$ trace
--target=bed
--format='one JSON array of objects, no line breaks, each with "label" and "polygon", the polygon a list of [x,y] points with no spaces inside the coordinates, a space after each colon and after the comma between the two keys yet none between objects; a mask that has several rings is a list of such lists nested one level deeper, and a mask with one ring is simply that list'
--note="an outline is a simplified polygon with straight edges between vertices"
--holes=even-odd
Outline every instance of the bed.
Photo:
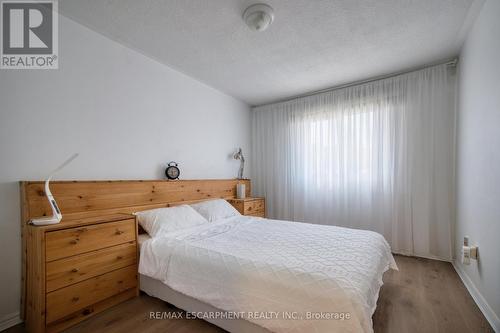
[{"label": "bed", "polygon": [[388,244],[380,234],[369,231],[237,215],[203,225],[185,229],[154,237],[141,236],[139,272],[141,290],[150,295],[161,299],[232,332],[373,332],[371,317],[375,309],[383,273],[390,268],[397,269]]},{"label": "bed", "polygon": [[[396,267],[388,245],[381,235],[374,232],[234,215],[226,218],[216,219],[207,224],[154,237],[141,236],[140,273],[140,286],[145,292],[191,312],[210,313],[244,314],[234,319],[204,317],[204,319],[232,332],[304,332],[372,332],[371,316],[375,308],[384,270]],[[202,180],[58,181],[50,184],[64,217],[60,226],[70,228],[74,222],[86,218],[103,218],[115,214],[128,214],[163,208],[197,204],[215,198],[230,200],[236,198],[236,184],[245,184],[247,197],[251,192],[250,180],[223,179],[219,180]],[[51,214],[51,208],[45,198],[43,181],[21,182],[22,211],[21,226],[25,236],[28,221],[32,218]],[[25,283],[23,284],[22,301],[22,318],[27,307]],[[337,316],[333,319],[317,318],[319,314]],[[26,237],[23,237],[23,253],[26,253]],[[26,281],[26,265],[23,265],[23,281]],[[306,319],[307,311],[312,317]],[[274,314],[266,319],[265,314]]]}]

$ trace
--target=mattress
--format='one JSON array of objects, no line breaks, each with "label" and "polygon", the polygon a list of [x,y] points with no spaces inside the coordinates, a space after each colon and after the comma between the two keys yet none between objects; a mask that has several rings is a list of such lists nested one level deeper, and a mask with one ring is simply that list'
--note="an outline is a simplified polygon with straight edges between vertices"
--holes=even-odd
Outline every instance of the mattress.
[{"label": "mattress", "polygon": [[144,234],[139,234],[138,236],[138,240],[139,250],[141,249],[143,242],[144,244],[147,240],[151,239],[151,235],[150,237],[147,233],[142,233]]},{"label": "mattress", "polygon": [[373,332],[371,318],[375,309],[383,273],[390,268],[397,269],[388,244],[380,234],[369,231],[285,221],[272,220],[245,216],[237,216],[205,225],[176,232],[144,241],[141,247],[139,270],[140,274],[160,281],[174,291],[219,309],[236,313],[243,319],[274,332]]}]

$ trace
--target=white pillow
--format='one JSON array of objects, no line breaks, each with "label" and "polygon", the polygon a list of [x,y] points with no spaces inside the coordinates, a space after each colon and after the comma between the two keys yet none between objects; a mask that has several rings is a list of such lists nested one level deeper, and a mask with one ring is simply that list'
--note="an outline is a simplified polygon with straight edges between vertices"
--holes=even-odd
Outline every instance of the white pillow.
[{"label": "white pillow", "polygon": [[191,205],[197,212],[210,222],[234,216],[241,215],[230,203],[223,199],[217,199],[213,200],[205,201]]},{"label": "white pillow", "polygon": [[134,213],[137,218],[139,223],[142,227],[152,238],[160,235],[201,225],[208,223],[208,221],[188,205],[174,206],[176,207],[162,208],[144,211]]}]

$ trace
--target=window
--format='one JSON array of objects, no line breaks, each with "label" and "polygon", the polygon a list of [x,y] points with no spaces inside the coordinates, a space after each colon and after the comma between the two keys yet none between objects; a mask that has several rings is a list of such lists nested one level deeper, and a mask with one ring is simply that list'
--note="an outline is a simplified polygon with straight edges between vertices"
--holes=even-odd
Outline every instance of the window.
[{"label": "window", "polygon": [[304,117],[294,123],[296,133],[294,145],[299,149],[297,154],[303,157],[303,161],[297,160],[302,166],[303,185],[311,190],[326,191],[371,191],[381,187],[389,186],[391,168],[393,161],[392,135],[393,131],[389,120],[388,113],[393,112],[390,108],[376,110],[376,105],[364,106],[364,109],[358,108],[346,111],[341,110]]}]

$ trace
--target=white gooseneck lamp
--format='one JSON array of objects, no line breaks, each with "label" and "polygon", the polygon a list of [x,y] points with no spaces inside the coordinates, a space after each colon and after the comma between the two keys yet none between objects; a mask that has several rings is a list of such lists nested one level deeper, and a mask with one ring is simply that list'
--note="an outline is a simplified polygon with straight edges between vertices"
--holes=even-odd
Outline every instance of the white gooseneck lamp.
[{"label": "white gooseneck lamp", "polygon": [[239,160],[240,160],[240,166],[237,179],[244,179],[243,176],[244,169],[245,159],[243,155],[242,150],[241,148],[238,148],[238,150],[233,156],[234,159]]},{"label": "white gooseneck lamp", "polygon": [[57,224],[61,221],[62,215],[60,210],[51,192],[49,187],[49,183],[51,179],[57,172],[61,170],[76,158],[80,154],[75,153],[51,173],[45,182],[45,193],[52,209],[52,213],[53,213],[51,217],[46,217],[38,218],[30,220],[30,224],[38,226],[43,225]]}]

